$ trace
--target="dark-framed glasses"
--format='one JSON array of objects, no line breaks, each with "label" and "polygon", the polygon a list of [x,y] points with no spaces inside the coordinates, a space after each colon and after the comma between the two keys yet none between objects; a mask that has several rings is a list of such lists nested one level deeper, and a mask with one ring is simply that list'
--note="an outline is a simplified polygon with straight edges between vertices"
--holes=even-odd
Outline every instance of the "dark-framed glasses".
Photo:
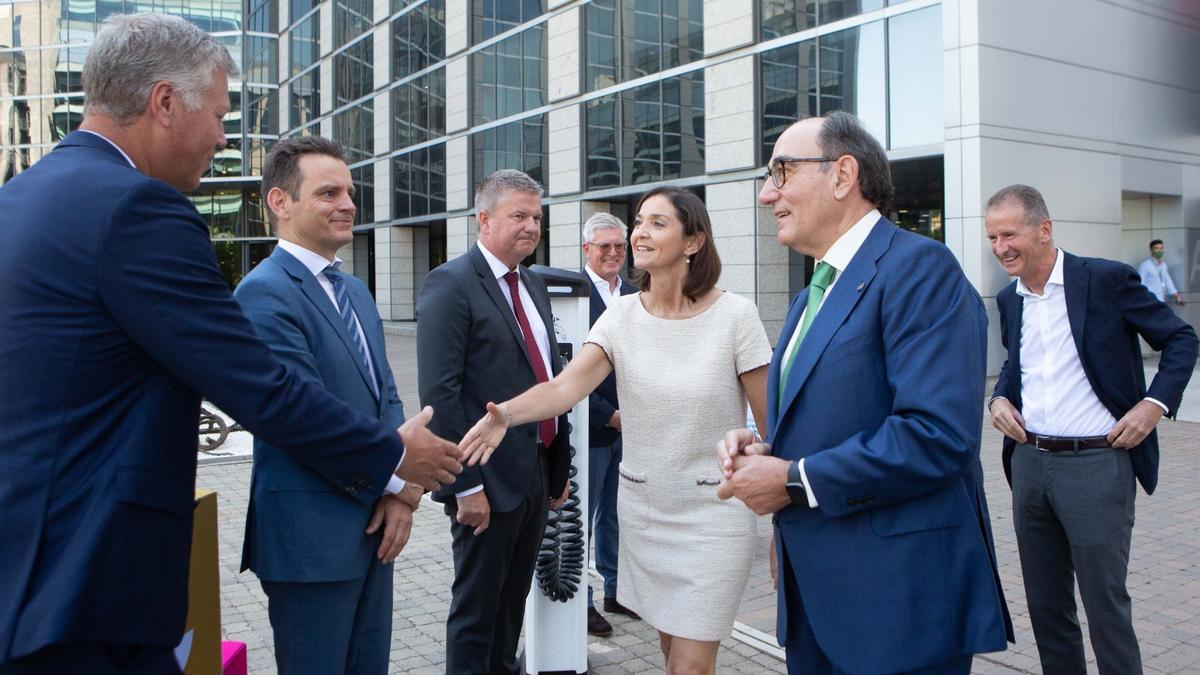
[{"label": "dark-framed glasses", "polygon": [[776,189],[781,189],[785,184],[787,179],[786,166],[789,163],[821,163],[837,161],[837,158],[819,157],[795,157],[783,156],[774,159],[773,163],[768,165],[763,178],[765,180],[770,180]]},{"label": "dark-framed glasses", "polygon": [[595,243],[589,242],[589,246],[596,248],[603,254],[607,254],[614,251],[619,254],[625,253],[627,249],[627,242],[607,243]]}]

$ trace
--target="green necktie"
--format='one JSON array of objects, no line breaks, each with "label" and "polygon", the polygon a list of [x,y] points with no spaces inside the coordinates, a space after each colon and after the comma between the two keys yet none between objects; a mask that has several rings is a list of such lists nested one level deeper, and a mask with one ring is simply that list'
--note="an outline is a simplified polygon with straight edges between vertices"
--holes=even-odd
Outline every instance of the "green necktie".
[{"label": "green necktie", "polygon": [[825,261],[817,264],[809,286],[809,292],[803,319],[798,330],[798,334],[785,358],[778,389],[779,393],[778,407],[782,408],[786,382],[797,352],[819,309],[826,290],[833,281],[837,270]]}]

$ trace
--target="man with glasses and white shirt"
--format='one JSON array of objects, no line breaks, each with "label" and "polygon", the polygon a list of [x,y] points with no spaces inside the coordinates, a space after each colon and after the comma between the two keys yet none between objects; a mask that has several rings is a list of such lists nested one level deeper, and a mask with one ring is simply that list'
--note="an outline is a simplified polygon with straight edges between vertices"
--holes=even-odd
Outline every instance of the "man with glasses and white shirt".
[{"label": "man with glasses and white shirt", "polygon": [[[592,525],[596,568],[604,581],[604,611],[639,618],[617,601],[617,566],[619,533],[616,506],[618,483],[618,466],[622,457],[621,416],[618,401],[615,374],[610,374],[589,397],[589,521]],[[587,262],[583,270],[592,281],[590,301],[590,325],[594,325],[614,298],[636,292],[637,288],[619,276],[626,261],[627,245],[627,226],[618,218],[608,213],[597,213],[583,225],[583,251]],[[591,588],[589,584],[588,634],[604,637],[611,634],[612,626],[594,607]]]}]

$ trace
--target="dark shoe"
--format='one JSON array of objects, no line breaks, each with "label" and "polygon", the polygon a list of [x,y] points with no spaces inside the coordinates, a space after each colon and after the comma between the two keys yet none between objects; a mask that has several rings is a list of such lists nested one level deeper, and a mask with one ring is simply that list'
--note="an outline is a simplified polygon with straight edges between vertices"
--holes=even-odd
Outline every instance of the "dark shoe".
[{"label": "dark shoe", "polygon": [[603,607],[605,612],[625,615],[635,620],[640,620],[640,616],[633,611],[620,604],[616,598],[605,597],[603,600]]},{"label": "dark shoe", "polygon": [[589,635],[604,637],[611,635],[613,631],[611,624],[593,607],[588,608],[587,627],[587,631]]}]

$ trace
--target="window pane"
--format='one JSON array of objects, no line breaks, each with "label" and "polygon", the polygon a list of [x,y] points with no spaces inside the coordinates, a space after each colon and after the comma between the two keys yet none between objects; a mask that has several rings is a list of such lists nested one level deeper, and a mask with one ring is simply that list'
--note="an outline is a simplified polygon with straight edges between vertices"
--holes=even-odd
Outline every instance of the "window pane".
[{"label": "window pane", "polygon": [[612,95],[588,101],[586,105],[586,183],[588,188],[594,188],[619,185],[621,176],[617,152],[617,122],[616,118],[617,104],[617,95]]},{"label": "window pane", "polygon": [[772,153],[774,144],[782,132],[796,120],[816,115],[816,75],[815,60],[816,44],[813,39],[794,45],[790,45],[763,53],[761,59],[761,78],[763,113],[762,145],[759,162],[765,165]]},{"label": "window pane", "polygon": [[885,4],[884,0],[819,0],[819,20],[821,24],[825,24],[862,13],[882,8]]},{"label": "window pane", "polygon": [[897,16],[889,20],[889,35],[890,147],[899,148],[941,143],[944,139],[943,85],[943,64],[941,44],[941,20],[940,7],[936,6]]},{"label": "window pane", "polygon": [[760,0],[761,25],[761,39],[767,40],[805,30],[816,26],[816,7],[815,0]]},{"label": "window pane", "polygon": [[879,21],[842,31],[818,38],[820,65],[820,91],[819,114],[824,115],[837,110],[854,113],[862,120],[866,128],[886,146],[885,73],[883,38],[883,22]]}]

